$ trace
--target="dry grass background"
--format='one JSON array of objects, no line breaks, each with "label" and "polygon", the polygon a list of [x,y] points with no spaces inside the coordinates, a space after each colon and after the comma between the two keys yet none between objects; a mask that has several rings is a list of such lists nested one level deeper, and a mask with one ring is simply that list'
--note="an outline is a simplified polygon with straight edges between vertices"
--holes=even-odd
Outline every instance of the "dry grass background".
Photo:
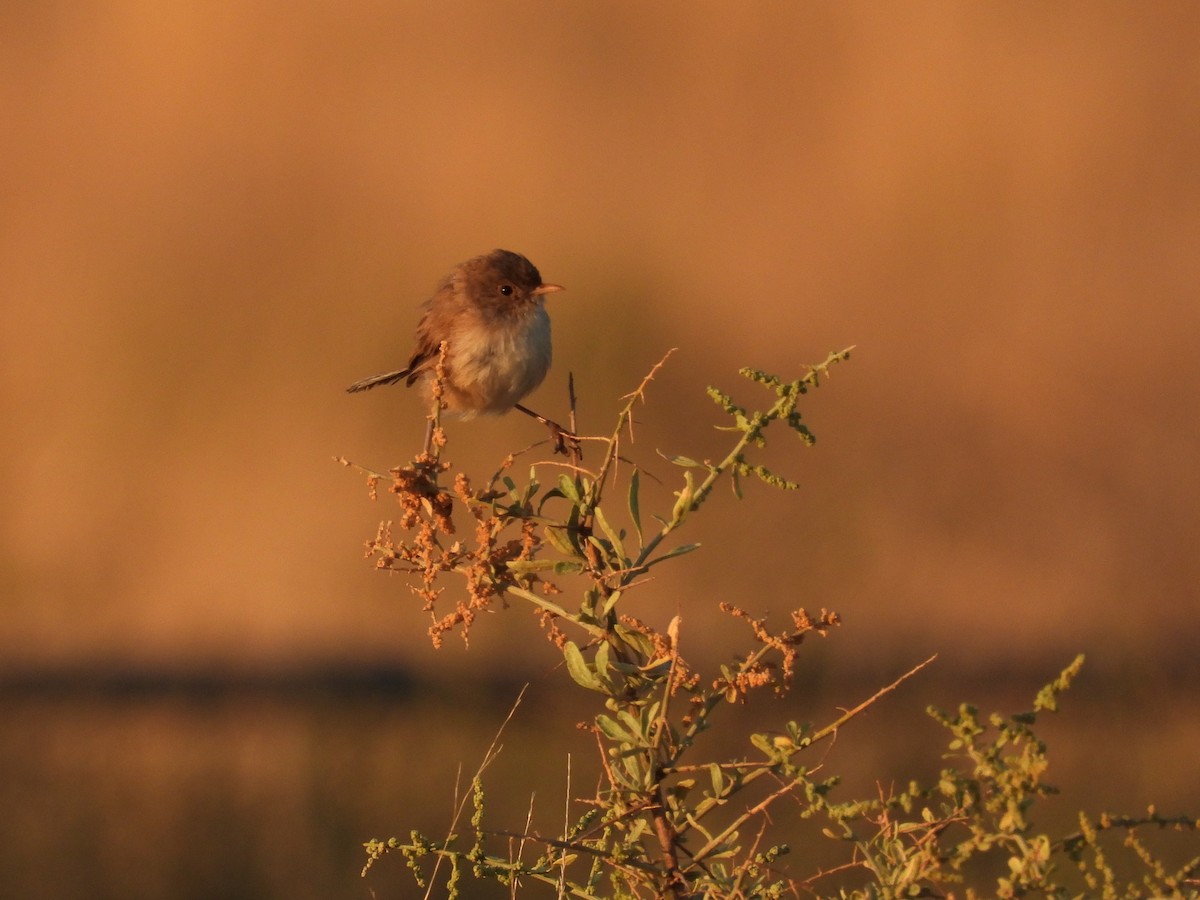
[{"label": "dry grass background", "polygon": [[[1162,735],[1171,697],[1194,698],[1198,675],[1200,319],[1200,11],[1191,3],[834,4],[518,3],[193,6],[132,2],[7,5],[0,14],[0,293],[0,390],[6,452],[0,460],[0,674],[115,668],[257,672],[378,663],[473,677],[543,672],[546,660],[510,651],[534,626],[512,614],[484,622],[470,650],[429,651],[422,622],[401,583],[373,574],[358,553],[387,507],[368,505],[360,480],[329,460],[336,453],[379,468],[406,460],[421,438],[419,401],[401,390],[347,398],[343,385],[404,359],[419,303],[454,262],[499,245],[522,251],[570,292],[553,299],[557,365],[533,402],[552,415],[564,409],[566,372],[576,373],[585,429],[606,430],[617,401],[669,346],[682,348],[650,394],[640,447],[701,456],[721,446],[704,384],[731,386],[746,363],[787,375],[849,343],[860,349],[809,407],[818,447],[802,454],[778,444],[771,462],[806,487],[799,496],[723,497],[701,530],[710,547],[647,590],[647,617],[684,612],[685,639],[700,653],[725,648],[711,614],[719,597],[779,612],[797,603],[838,608],[848,625],[817,653],[829,677],[886,678],[936,650],[946,684],[1043,680],[1082,649],[1101,699],[1146,698],[1118,724],[1130,757],[1165,778],[1147,785],[1195,799],[1198,790],[1184,763],[1196,736],[1186,717]],[[539,435],[512,416],[451,430],[451,458],[477,473]]]}]

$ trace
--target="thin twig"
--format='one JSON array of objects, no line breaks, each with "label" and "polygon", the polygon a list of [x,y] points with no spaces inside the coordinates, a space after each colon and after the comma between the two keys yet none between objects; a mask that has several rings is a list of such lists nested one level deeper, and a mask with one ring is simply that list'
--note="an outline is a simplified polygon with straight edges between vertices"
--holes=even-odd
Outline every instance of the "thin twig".
[{"label": "thin twig", "polygon": [[[934,654],[854,708],[846,712],[837,720],[814,734],[804,743],[796,748],[798,752],[828,737],[835,736],[839,728],[927,666],[938,657]],[[688,733],[696,729],[721,700],[722,694],[714,694],[701,708]],[[699,803],[693,812],[692,819],[697,822],[718,807],[717,798],[709,798]],[[774,768],[760,764],[742,778],[741,787],[745,787],[767,774],[774,774]],[[735,829],[731,826],[707,843],[704,850],[695,855],[699,858],[705,851],[710,852],[722,836]],[[743,670],[770,648],[764,646],[746,659],[742,666]],[[775,793],[780,795],[794,789],[799,782],[795,778]],[[664,767],[663,774],[673,774],[680,770]],[[681,833],[687,829],[680,829]]]},{"label": "thin twig", "polygon": [[[567,756],[567,773],[566,788],[564,794],[564,822],[563,835],[569,834],[570,829],[571,775],[572,756],[568,751]],[[560,860],[560,872],[558,888],[559,896],[563,894],[566,876],[568,854],[564,847]],[[574,407],[572,403],[572,426],[574,426]],[[572,383],[572,398],[573,396],[573,381]],[[529,826],[527,822],[527,831]]]},{"label": "thin twig", "polygon": [[[485,771],[497,757],[502,748],[499,744],[500,738],[520,705],[529,686],[527,682],[521,689],[507,715],[499,727],[481,762],[472,779],[472,783],[479,779]],[[458,782],[456,778],[455,797],[458,802],[447,835],[447,842],[454,835],[470,794],[465,793],[460,800],[458,796]],[[425,900],[431,896],[438,870],[444,858],[440,853],[433,868],[425,896]]]},{"label": "thin twig", "polygon": [[[514,868],[518,867],[522,860],[523,852],[527,839],[523,834],[519,840],[516,856],[514,860],[510,852],[510,862],[514,864]],[[531,792],[530,801],[527,813],[527,818],[524,830],[527,834],[530,830],[535,802],[536,792]],[[515,900],[519,883],[519,877],[514,877],[510,884],[510,896]]]},{"label": "thin twig", "polygon": [[810,745],[837,733],[838,729],[865,710],[884,696],[897,688],[904,682],[935,661],[939,655],[935,653],[929,657],[852,709],[847,711],[835,721],[816,732],[812,735],[808,743]]}]

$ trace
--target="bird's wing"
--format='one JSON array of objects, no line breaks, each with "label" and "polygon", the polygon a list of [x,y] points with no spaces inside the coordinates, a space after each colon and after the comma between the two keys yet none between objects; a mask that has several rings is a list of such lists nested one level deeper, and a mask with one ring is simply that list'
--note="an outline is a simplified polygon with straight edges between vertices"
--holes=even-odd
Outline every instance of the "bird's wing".
[{"label": "bird's wing", "polygon": [[403,373],[406,377],[406,384],[411,387],[421,375],[435,365],[440,351],[440,342],[433,342],[426,333],[418,332],[418,345],[410,359],[407,367]]},{"label": "bird's wing", "polygon": [[439,330],[435,320],[434,311],[435,307],[444,308],[453,298],[451,282],[447,279],[436,294],[426,303],[426,311],[417,328],[417,345],[406,367],[400,370],[373,376],[355,383],[346,390],[352,393],[368,390],[377,386],[393,384],[405,379],[406,386],[412,386],[422,375],[436,364],[440,351],[440,339],[434,337],[434,332]]}]

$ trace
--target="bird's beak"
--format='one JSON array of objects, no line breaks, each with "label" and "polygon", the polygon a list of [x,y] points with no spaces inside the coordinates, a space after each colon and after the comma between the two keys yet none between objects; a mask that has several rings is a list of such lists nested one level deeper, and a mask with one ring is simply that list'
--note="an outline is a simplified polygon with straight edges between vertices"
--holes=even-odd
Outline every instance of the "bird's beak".
[{"label": "bird's beak", "polygon": [[533,295],[538,296],[556,292],[564,291],[566,289],[562,286],[557,284],[541,284],[531,292]]}]

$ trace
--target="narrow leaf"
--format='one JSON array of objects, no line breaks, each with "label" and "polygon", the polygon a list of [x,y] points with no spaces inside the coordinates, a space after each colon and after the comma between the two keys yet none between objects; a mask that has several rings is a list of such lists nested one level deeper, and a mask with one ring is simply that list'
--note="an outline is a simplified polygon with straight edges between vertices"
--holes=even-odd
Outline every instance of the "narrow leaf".
[{"label": "narrow leaf", "polygon": [[509,560],[506,564],[508,570],[520,574],[539,571],[544,571],[555,569],[559,565],[558,561],[543,559],[530,559],[528,560]]},{"label": "narrow leaf", "polygon": [[611,543],[619,558],[622,565],[626,563],[627,559],[620,534],[609,524],[601,509],[598,505],[594,510],[595,517],[602,530]]},{"label": "narrow leaf", "polygon": [[527,485],[520,499],[521,506],[528,506],[533,497],[535,497],[540,487],[539,483],[534,476],[535,470],[531,470],[531,478]]},{"label": "narrow leaf", "polygon": [[705,464],[685,456],[679,455],[671,455],[665,454],[660,451],[655,451],[664,459],[676,465],[687,468],[706,468]]},{"label": "narrow leaf", "polygon": [[721,767],[715,763],[711,763],[709,768],[710,776],[712,782],[713,792],[713,797],[720,798],[724,792],[725,782]]},{"label": "narrow leaf", "polygon": [[557,488],[552,488],[542,495],[537,507],[539,515],[547,502],[552,499],[566,496]]},{"label": "narrow leaf", "polygon": [[645,568],[649,568],[661,562],[692,552],[700,547],[701,543],[691,543],[679,546],[650,561],[645,564]]},{"label": "narrow leaf", "polygon": [[600,616],[606,616],[611,612],[615,605],[619,600],[621,595],[621,591],[617,590],[612,592],[606,599],[600,611]]},{"label": "narrow leaf", "polygon": [[595,655],[594,662],[594,667],[598,678],[607,684],[609,680],[607,674],[609,667],[609,662],[611,646],[606,640],[600,643]]},{"label": "narrow leaf", "polygon": [[614,630],[617,636],[645,658],[650,659],[654,654],[654,646],[645,635],[621,625],[617,625]]},{"label": "narrow leaf", "polygon": [[642,545],[643,541],[642,529],[640,519],[639,494],[640,480],[639,469],[634,468],[630,479],[628,502],[632,522],[638,535],[639,547]]},{"label": "narrow leaf", "polygon": [[641,754],[636,755],[626,755],[622,757],[620,761],[626,772],[631,782],[641,788],[645,787],[649,779],[649,771],[641,758]]},{"label": "narrow leaf", "polygon": [[569,556],[579,556],[580,553],[578,549],[572,542],[568,531],[563,527],[556,525],[550,525],[545,528],[545,534],[549,542],[560,552]]},{"label": "narrow leaf", "polygon": [[624,709],[618,711],[618,715],[625,727],[630,729],[631,733],[639,736],[637,742],[644,743],[645,736],[642,731],[642,724],[639,719]]}]

